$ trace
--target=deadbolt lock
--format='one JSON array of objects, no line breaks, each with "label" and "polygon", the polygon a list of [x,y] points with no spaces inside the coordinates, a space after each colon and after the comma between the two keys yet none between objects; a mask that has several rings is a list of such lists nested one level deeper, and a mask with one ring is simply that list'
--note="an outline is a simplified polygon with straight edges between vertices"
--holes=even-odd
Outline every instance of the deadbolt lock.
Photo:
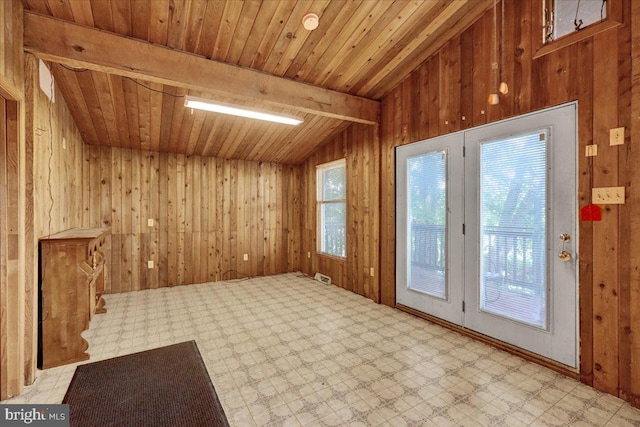
[{"label": "deadbolt lock", "polygon": [[563,250],[559,253],[558,258],[561,260],[565,262],[567,262],[571,260],[571,254],[568,252],[564,250]]},{"label": "deadbolt lock", "polygon": [[564,242],[570,241],[571,237],[570,235],[566,233],[562,233],[560,236],[560,240]]}]

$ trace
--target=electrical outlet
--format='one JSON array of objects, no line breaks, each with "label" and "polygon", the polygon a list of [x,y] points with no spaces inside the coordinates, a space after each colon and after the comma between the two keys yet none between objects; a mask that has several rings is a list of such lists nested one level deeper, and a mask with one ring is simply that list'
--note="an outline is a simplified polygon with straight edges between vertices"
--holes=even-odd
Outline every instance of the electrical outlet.
[{"label": "electrical outlet", "polygon": [[147,263],[148,269],[153,269],[154,267],[154,262],[153,260],[149,260]]},{"label": "electrical outlet", "polygon": [[248,261],[249,257],[248,259],[248,254],[245,253],[243,257],[244,261]]},{"label": "electrical outlet", "polygon": [[372,267],[370,267],[370,276],[373,277],[374,275],[374,268]]},{"label": "electrical outlet", "polygon": [[587,145],[586,148],[585,156],[588,157],[597,156],[597,145],[595,144],[591,145]]},{"label": "electrical outlet", "polygon": [[625,136],[624,137],[625,132],[625,128],[623,127],[618,127],[620,128],[616,128],[610,129],[610,144],[611,146],[618,145],[623,145]]},{"label": "electrical outlet", "polygon": [[307,258],[311,258],[311,253],[312,252],[308,251],[307,256]]},{"label": "electrical outlet", "polygon": [[154,225],[154,220],[153,218],[149,218],[148,221],[148,227],[153,227]]},{"label": "electrical outlet", "polygon": [[598,188],[592,188],[592,202],[595,204],[625,204],[625,187],[602,187]]},{"label": "electrical outlet", "polygon": [[66,139],[64,136],[62,139],[62,148],[66,150]]}]

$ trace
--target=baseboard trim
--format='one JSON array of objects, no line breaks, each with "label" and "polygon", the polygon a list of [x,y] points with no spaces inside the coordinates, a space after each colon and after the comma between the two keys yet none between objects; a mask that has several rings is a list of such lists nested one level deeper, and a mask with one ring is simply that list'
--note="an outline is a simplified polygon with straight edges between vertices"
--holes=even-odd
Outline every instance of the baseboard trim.
[{"label": "baseboard trim", "polygon": [[557,362],[543,357],[539,355],[506,343],[460,326],[416,310],[400,304],[396,304],[394,308],[428,321],[484,343],[542,366],[573,379],[580,380],[580,376],[579,371]]}]

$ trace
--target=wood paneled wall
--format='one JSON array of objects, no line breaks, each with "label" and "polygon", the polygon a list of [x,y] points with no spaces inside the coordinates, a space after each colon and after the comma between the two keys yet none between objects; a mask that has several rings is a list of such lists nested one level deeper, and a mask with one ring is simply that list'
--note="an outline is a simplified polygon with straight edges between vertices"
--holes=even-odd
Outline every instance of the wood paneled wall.
[{"label": "wood paneled wall", "polygon": [[1,348],[0,352],[2,363],[0,370],[1,398],[15,395],[20,392],[24,383],[23,375],[24,323],[24,284],[20,272],[24,265],[24,257],[20,255],[20,226],[19,207],[20,201],[19,176],[20,142],[18,102],[0,97],[0,304],[1,316],[0,320]]},{"label": "wood paneled wall", "polygon": [[[624,267],[622,280],[628,282],[628,286],[623,286],[624,289],[628,288],[628,293],[620,296],[626,300],[624,304],[628,310],[623,310],[622,320],[619,327],[625,343],[622,347],[621,356],[622,374],[627,378],[622,381],[621,393],[625,399],[630,400],[635,406],[640,407],[640,334],[638,327],[640,323],[640,241],[637,237],[640,229],[640,191],[629,191],[627,199],[628,208],[623,211],[623,222],[627,227],[625,231],[633,233],[622,239],[622,253],[625,254],[624,260],[628,260],[628,268]],[[630,133],[632,143],[627,146],[627,161],[625,167],[627,183],[640,183],[640,150],[632,145],[640,142],[640,2],[633,2],[631,14],[631,71],[631,108]]]},{"label": "wood paneled wall", "polygon": [[[535,6],[533,0],[505,2],[504,72],[511,91],[494,106],[487,105],[487,98],[491,88],[490,67],[493,15],[490,11],[460,35],[454,38],[383,99],[381,133],[382,154],[381,175],[381,297],[383,304],[395,305],[394,147],[416,141],[574,100],[579,103],[579,208],[589,203],[589,168],[584,154],[586,144],[599,145],[598,156],[593,159],[593,186],[627,186],[627,205],[605,205],[602,222],[579,222],[580,284],[581,380],[599,389],[640,404],[640,371],[637,366],[640,356],[640,347],[634,343],[640,332],[637,312],[640,306],[640,283],[638,279],[638,261],[630,255],[639,252],[632,236],[640,236],[640,225],[632,215],[640,201],[636,188],[640,186],[640,178],[636,171],[640,156],[628,137],[631,121],[637,126],[637,115],[631,116],[631,22],[640,19],[638,6],[632,17],[631,2],[623,2],[623,24],[534,60],[533,39],[541,36],[531,24]],[[609,146],[609,129],[623,125],[628,131],[624,146]],[[636,50],[639,41],[636,33],[634,39]]]},{"label": "wood paneled wall", "polygon": [[34,173],[34,211],[38,213],[35,218],[36,239],[75,227],[82,227],[83,195],[83,140],[62,94],[55,84],[55,102],[51,102],[40,88],[39,81],[39,61],[29,53],[26,57],[27,75],[27,93],[28,127],[34,131],[27,138],[32,138]]},{"label": "wood paneled wall", "polygon": [[23,82],[24,76],[22,42],[22,4],[17,0],[9,0],[0,3],[0,84],[0,317],[0,400],[21,393],[25,383],[33,380],[35,365],[31,364],[33,337],[25,327],[25,319],[31,315],[26,301],[33,295],[26,281],[33,279],[34,254],[26,249],[26,240],[33,235],[33,217],[28,210],[27,188],[30,183],[30,166],[27,162],[27,148],[25,144],[25,116]]},{"label": "wood paneled wall", "polygon": [[25,331],[24,360],[26,384],[30,384],[35,378],[35,371],[37,351],[38,238],[71,228],[82,226],[82,158],[83,142],[69,110],[61,93],[54,84],[55,102],[51,103],[39,86],[39,61],[31,55],[25,55],[24,60],[25,77],[24,81],[25,139],[25,189],[26,205],[25,240],[24,253],[26,262],[24,310],[25,314],[23,319]]},{"label": "wood paneled wall", "polygon": [[20,0],[3,0],[0,4],[0,21],[3,25],[0,29],[0,93],[4,92],[5,96],[11,97],[15,100],[21,99],[23,90],[23,6]]},{"label": "wood paneled wall", "polygon": [[[351,126],[335,139],[325,144],[310,157],[302,166],[301,178],[302,182],[303,230],[301,269],[307,274],[312,275],[318,272],[331,276],[334,284],[379,302],[379,178],[380,152],[378,140],[378,127],[358,124]],[[345,260],[332,257],[317,254],[317,237],[316,165],[346,158],[347,180],[347,255]]]},{"label": "wood paneled wall", "polygon": [[[86,145],[84,155],[84,199],[83,226],[109,226],[112,230],[106,246],[110,249],[107,292],[120,292],[280,273],[294,270],[298,267],[300,216],[296,212],[294,168],[277,164],[221,159]],[[153,268],[148,268],[148,261],[153,261]]]}]

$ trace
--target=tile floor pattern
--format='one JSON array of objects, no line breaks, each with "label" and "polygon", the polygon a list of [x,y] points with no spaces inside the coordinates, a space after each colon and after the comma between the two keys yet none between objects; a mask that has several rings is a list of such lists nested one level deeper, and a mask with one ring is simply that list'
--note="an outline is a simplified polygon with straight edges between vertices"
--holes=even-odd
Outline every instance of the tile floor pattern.
[{"label": "tile floor pattern", "polygon": [[[295,273],[277,276],[159,289],[106,296],[108,314],[96,316],[86,334],[92,362],[192,339],[196,340],[231,425],[238,426],[640,426],[640,411],[615,398],[524,360],[334,286],[326,286]],[[40,372],[38,379],[23,395],[5,403],[60,403],[77,365],[69,365]]]}]

